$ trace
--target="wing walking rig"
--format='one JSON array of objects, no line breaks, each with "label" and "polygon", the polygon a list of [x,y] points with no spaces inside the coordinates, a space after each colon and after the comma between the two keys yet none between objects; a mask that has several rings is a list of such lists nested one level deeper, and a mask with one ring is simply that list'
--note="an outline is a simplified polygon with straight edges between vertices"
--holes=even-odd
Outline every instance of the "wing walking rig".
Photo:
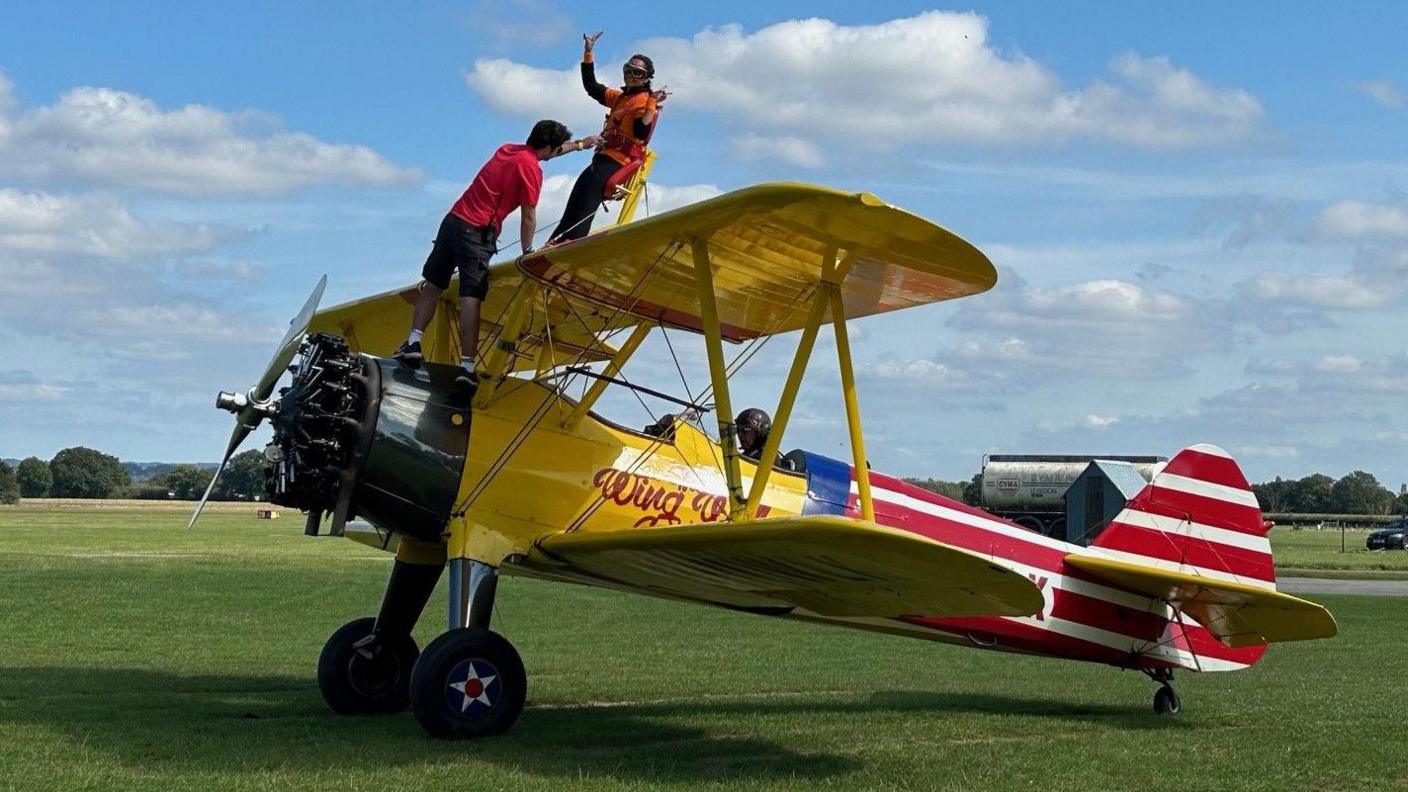
[{"label": "wing walking rig", "polygon": [[[418,287],[410,286],[320,311],[310,318],[292,384],[279,393],[222,394],[222,404],[241,415],[239,434],[265,417],[275,425],[268,476],[271,499],[309,511],[308,533],[329,530],[397,553],[378,616],[350,623],[328,641],[318,675],[325,699],[340,713],[413,710],[425,729],[439,736],[479,736],[507,730],[523,708],[527,677],[515,648],[489,628],[499,574],[516,574],[619,589],[763,614],[996,649],[1100,662],[1143,671],[1161,683],[1156,710],[1177,711],[1172,670],[1232,670],[1257,662],[1269,642],[1332,636],[1335,624],[1322,607],[1276,592],[1261,514],[1237,466],[1214,446],[1196,446],[1180,453],[1090,548],[1068,544],[869,470],[847,324],[867,316],[980,294],[996,284],[996,271],[981,251],[951,232],[871,196],[793,183],[747,188],[492,266],[480,333],[482,385],[470,400],[451,384],[459,357],[456,304],[447,298],[422,342],[428,363],[414,370],[387,358],[405,336]],[[848,462],[797,449],[782,458],[781,444],[822,325],[832,327],[851,454]],[[800,333],[765,447],[755,461],[739,452],[729,376],[767,338]],[[709,387],[678,400],[631,383],[622,371],[649,334],[700,335],[707,354]],[[668,397],[687,409],[649,434],[613,424],[592,409],[612,384]],[[444,569],[449,569],[448,630],[420,652],[409,636]],[[685,418],[714,412],[715,433]],[[645,173],[625,191],[635,201]],[[724,344],[743,347],[730,364]]]}]

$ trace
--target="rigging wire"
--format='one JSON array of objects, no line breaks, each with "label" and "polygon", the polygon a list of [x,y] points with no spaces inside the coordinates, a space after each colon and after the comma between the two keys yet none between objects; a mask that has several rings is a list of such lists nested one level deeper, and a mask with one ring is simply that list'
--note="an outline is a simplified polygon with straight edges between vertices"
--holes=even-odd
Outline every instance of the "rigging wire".
[{"label": "rigging wire", "polygon": [[[468,508],[487,488],[513,455],[545,416],[554,394],[549,392],[515,436],[494,461],[474,489],[455,507],[454,514],[462,515]],[[640,301],[637,295],[671,247],[667,246],[661,250],[647,271],[637,282],[627,296],[632,308]],[[602,326],[610,327],[625,310],[627,301],[622,301]],[[570,300],[565,301],[584,327],[590,327],[572,305]],[[588,349],[584,347],[575,363],[580,364],[588,353]],[[614,332],[618,333],[627,326],[623,325]],[[681,246],[683,242],[676,242],[674,246]]]}]

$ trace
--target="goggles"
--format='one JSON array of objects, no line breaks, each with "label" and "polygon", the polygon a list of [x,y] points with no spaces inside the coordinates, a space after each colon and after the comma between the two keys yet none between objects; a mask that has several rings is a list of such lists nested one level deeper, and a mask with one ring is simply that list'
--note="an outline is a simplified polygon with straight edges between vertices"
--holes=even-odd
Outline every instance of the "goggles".
[{"label": "goggles", "polygon": [[623,66],[623,73],[625,77],[632,78],[647,78],[650,76],[647,70],[634,66],[628,63]]}]

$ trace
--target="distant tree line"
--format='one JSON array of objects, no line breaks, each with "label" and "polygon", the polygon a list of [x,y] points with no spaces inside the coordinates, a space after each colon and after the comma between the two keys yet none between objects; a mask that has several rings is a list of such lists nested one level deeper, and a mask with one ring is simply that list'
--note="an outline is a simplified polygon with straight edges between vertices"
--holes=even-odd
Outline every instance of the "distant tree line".
[{"label": "distant tree line", "polygon": [[[1346,514],[1379,515],[1408,514],[1408,487],[1401,487],[1397,494],[1382,486],[1375,476],[1364,471],[1354,471],[1337,480],[1325,474],[1313,474],[1297,480],[1284,480],[1279,477],[1270,482],[1251,485],[1264,513]],[[981,473],[966,482],[954,482],[935,479],[906,478],[905,482],[970,505],[981,505]]]},{"label": "distant tree line", "polygon": [[969,482],[953,482],[930,478],[904,478],[906,482],[951,499],[970,505],[977,506],[981,505],[981,474],[975,474]]},{"label": "distant tree line", "polygon": [[[0,503],[13,504],[24,498],[62,497],[67,498],[115,498],[195,500],[202,496],[216,470],[187,464],[149,466],[163,471],[134,481],[129,469],[116,457],[83,446],[63,449],[47,462],[36,457],[26,458],[13,467],[0,460]],[[264,459],[258,450],[250,450],[237,455],[231,459],[211,496],[212,500],[255,500],[264,498]]]}]

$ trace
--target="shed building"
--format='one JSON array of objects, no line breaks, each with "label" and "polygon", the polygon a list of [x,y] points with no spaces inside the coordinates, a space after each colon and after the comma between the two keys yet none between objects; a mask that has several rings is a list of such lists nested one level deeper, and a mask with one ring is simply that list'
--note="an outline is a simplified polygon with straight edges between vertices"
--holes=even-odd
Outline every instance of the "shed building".
[{"label": "shed building", "polygon": [[1087,547],[1100,532],[1148,482],[1134,465],[1128,462],[1108,460],[1093,460],[1068,488],[1064,496],[1066,512],[1066,541]]}]

